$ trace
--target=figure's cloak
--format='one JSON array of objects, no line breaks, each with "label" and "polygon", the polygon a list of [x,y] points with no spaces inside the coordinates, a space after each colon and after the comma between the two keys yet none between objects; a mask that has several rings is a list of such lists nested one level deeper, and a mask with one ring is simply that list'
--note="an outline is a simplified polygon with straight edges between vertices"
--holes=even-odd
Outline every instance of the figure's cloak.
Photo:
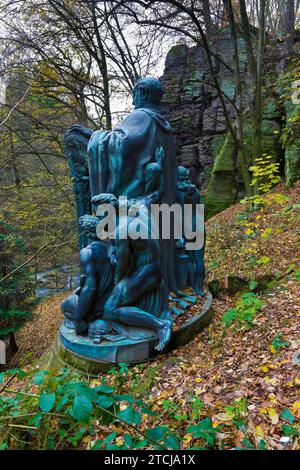
[{"label": "figure's cloak", "polygon": [[[113,193],[116,197],[125,196],[129,199],[145,196],[145,169],[147,164],[155,161],[155,150],[161,146],[164,150],[164,157],[162,165],[163,189],[160,202],[170,205],[176,202],[176,163],[175,150],[171,126],[167,120],[162,116],[160,107],[153,105],[148,105],[130,113],[124,120],[111,131],[97,131],[93,133],[88,146],[90,184],[92,196],[102,193]],[[173,239],[161,241],[164,276],[168,290],[176,292],[176,286],[174,272],[174,260],[175,244]]]}]

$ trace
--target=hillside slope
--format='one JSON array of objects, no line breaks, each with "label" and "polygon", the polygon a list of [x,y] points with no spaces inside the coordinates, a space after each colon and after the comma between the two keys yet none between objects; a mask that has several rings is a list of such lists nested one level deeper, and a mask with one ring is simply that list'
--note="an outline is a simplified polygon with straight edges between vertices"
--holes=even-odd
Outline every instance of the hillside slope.
[{"label": "hillside slope", "polygon": [[[109,377],[110,381],[118,380],[118,387],[146,400],[160,415],[160,419],[178,433],[195,418],[195,406],[197,405],[197,419],[209,416],[215,427],[219,424],[223,425],[222,431],[217,434],[216,447],[221,448],[231,448],[248,444],[255,447],[262,446],[270,449],[299,448],[297,422],[300,417],[300,371],[295,359],[296,353],[300,348],[299,330],[300,326],[300,252],[299,248],[300,232],[300,183],[291,190],[287,190],[280,185],[267,195],[263,209],[253,210],[248,206],[238,204],[213,217],[207,224],[207,253],[208,281],[211,287],[219,291],[214,301],[214,318],[211,324],[189,344],[167,355],[160,356],[152,363],[131,369],[120,383],[120,377]],[[47,352],[56,335],[61,316],[58,305],[61,298],[55,297],[40,306],[33,323],[28,324],[17,336],[20,347],[19,358],[30,350],[34,350],[31,359],[37,359]],[[191,434],[185,434],[184,447],[194,445]],[[121,443],[123,429],[118,428]],[[101,434],[106,435],[106,430],[102,428]]]}]

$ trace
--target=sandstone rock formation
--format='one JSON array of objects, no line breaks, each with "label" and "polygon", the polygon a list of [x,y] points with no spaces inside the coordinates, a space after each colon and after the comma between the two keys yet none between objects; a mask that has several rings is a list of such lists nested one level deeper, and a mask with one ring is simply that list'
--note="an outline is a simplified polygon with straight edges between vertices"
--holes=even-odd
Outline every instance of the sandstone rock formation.
[{"label": "sandstone rock formation", "polygon": [[[220,101],[213,86],[204,50],[200,46],[189,47],[183,43],[171,48],[166,58],[164,74],[162,78],[165,94],[163,105],[174,130],[176,138],[176,148],[178,163],[190,169],[192,181],[200,188],[205,199],[207,217],[214,215],[237,201],[243,194],[243,184],[236,166],[236,150],[231,137],[228,133]],[[284,154],[280,139],[286,116],[288,116],[291,108],[289,101],[283,105],[280,100],[281,91],[277,89],[277,94],[273,92],[273,85],[268,87],[264,97],[263,123],[262,127],[263,137],[263,153],[273,156],[276,161],[282,161]],[[233,104],[235,97],[235,90],[231,71],[222,64],[216,64],[222,90],[226,95],[227,110],[233,122],[235,118]],[[287,145],[285,166],[288,185],[300,177],[299,170],[300,161],[299,152],[299,141],[295,142],[296,137]],[[275,44],[267,49],[265,71],[268,82],[276,81],[278,72],[277,67],[280,60],[280,49]],[[224,60],[230,65],[232,64],[232,48],[228,29],[224,28],[218,32],[217,49]],[[243,39],[239,38],[240,68],[247,80],[246,55]],[[245,121],[245,137],[246,149],[251,147],[251,121]],[[300,112],[292,107],[293,116]]]}]

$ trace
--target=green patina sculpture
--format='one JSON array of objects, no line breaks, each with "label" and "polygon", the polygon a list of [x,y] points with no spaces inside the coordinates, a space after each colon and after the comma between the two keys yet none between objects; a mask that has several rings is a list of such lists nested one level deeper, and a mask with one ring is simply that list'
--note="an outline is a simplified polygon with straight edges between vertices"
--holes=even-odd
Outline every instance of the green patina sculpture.
[{"label": "green patina sculpture", "polygon": [[68,328],[75,328],[77,335],[88,333],[89,325],[95,321],[103,317],[105,303],[109,296],[113,287],[113,269],[109,253],[110,245],[98,239],[96,232],[96,227],[99,221],[97,217],[90,215],[81,216],[79,221],[80,227],[89,242],[80,252],[80,260],[82,269],[81,286],[72,294],[62,302],[61,307],[66,319],[65,323]]},{"label": "green patina sculpture", "polygon": [[[205,277],[204,252],[204,246],[197,250],[187,250],[185,246],[185,239],[181,239],[176,242],[176,280],[178,288],[181,290],[191,286],[197,294],[203,295],[203,288]],[[192,184],[189,178],[189,171],[182,166],[178,166],[177,171],[177,200],[182,207],[186,204],[190,204],[194,207],[198,204],[202,204],[200,193],[194,184]],[[197,231],[197,220],[193,212],[192,226],[193,230]]]},{"label": "green patina sculpture", "polygon": [[[149,213],[142,211],[154,204],[197,204],[201,202],[199,192],[189,180],[188,172],[182,167],[177,168],[171,126],[164,117],[159,106],[163,93],[162,87],[157,79],[149,77],[137,82],[134,88],[133,97],[134,110],[111,131],[90,131],[79,126],[73,126],[66,135],[64,145],[70,166],[76,200],[79,225],[82,272],[82,286],[62,303],[65,321],[61,336],[62,342],[76,353],[81,354],[88,349],[79,349],[78,342],[70,343],[70,334],[65,333],[67,328],[79,337],[85,337],[94,344],[118,344],[124,340],[137,341],[146,338],[157,339],[156,350],[163,350],[170,340],[173,318],[169,306],[170,291],[183,308],[188,308],[190,301],[195,302],[194,296],[184,296],[179,290],[191,286],[196,294],[203,294],[204,269],[203,248],[194,252],[185,249],[185,239],[176,240],[173,234],[165,240],[159,232],[157,239],[129,237],[125,239],[119,236],[125,225],[129,235],[138,217],[142,231],[149,221]],[[115,235],[113,239],[99,240],[96,233],[97,225],[105,216],[92,216],[109,202],[117,211]],[[120,197],[127,197],[127,208],[136,210],[135,215],[122,216],[119,204]],[[193,215],[192,225],[196,225],[196,219]],[[92,356],[96,354],[93,348]]]}]

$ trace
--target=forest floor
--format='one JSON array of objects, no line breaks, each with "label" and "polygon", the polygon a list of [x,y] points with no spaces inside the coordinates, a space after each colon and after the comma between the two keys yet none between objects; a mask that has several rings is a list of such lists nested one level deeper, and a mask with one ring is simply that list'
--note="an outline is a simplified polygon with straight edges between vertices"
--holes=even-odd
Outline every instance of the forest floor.
[{"label": "forest floor", "polygon": [[[217,448],[252,447],[274,449],[300,449],[299,434],[300,402],[300,367],[296,357],[300,346],[300,243],[300,183],[290,191],[279,185],[267,195],[263,207],[255,210],[248,205],[237,204],[206,222],[207,236],[206,261],[209,285],[217,294],[213,301],[214,316],[210,325],[191,342],[166,355],[159,356],[151,363],[133,368],[122,375],[110,378],[122,390],[144,399],[154,410],[159,411],[160,423],[168,423],[171,429],[181,432],[187,423],[209,416],[214,426],[223,425],[217,436]],[[65,294],[47,299],[37,307],[33,321],[27,324],[18,334],[19,352],[12,365],[32,362],[39,363],[41,359],[51,348],[62,318],[59,305]],[[185,432],[183,447],[189,447],[193,441],[193,436]],[[238,425],[242,419],[244,426]]]}]

